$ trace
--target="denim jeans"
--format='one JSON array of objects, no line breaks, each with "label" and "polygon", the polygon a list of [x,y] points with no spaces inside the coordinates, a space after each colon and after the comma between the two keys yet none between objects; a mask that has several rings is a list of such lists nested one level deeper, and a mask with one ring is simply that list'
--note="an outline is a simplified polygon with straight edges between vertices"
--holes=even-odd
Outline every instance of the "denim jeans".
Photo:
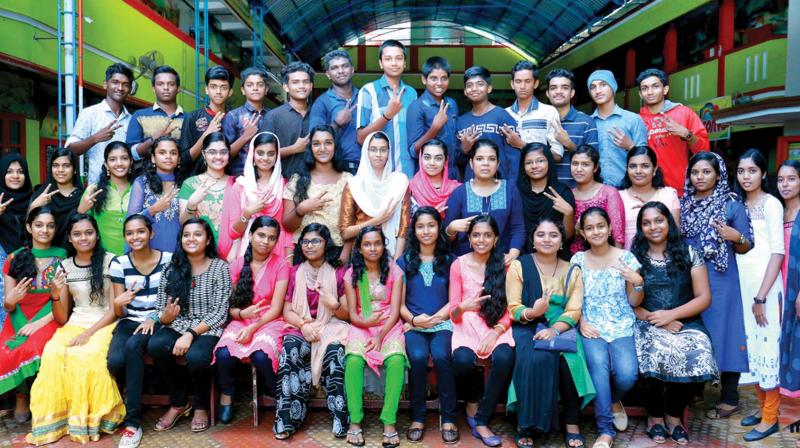
[{"label": "denim jeans", "polygon": [[[601,338],[582,338],[583,346],[591,378],[596,390],[596,396],[594,401],[595,415],[599,435],[608,435],[613,438],[616,434],[613,424],[612,403],[619,401],[626,392],[632,388],[637,379],[638,373],[638,364],[633,336],[616,338],[613,342],[608,342]],[[613,387],[611,380],[613,375]]]},{"label": "denim jeans", "polygon": [[410,364],[409,383],[411,399],[411,421],[424,423],[426,414],[427,366],[429,354],[433,361],[440,404],[440,412],[442,423],[456,423],[456,390],[451,347],[452,332],[447,329],[432,333],[415,331],[405,332],[406,349]]}]

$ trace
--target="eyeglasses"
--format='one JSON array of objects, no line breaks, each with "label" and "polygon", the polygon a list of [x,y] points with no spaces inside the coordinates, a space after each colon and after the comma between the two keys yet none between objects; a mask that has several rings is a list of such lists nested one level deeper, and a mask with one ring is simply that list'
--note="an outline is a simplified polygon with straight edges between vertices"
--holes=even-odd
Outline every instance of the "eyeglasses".
[{"label": "eyeglasses", "polygon": [[205,154],[210,157],[212,157],[228,155],[230,151],[228,149],[216,150],[212,149],[210,150],[205,150]]},{"label": "eyeglasses", "polygon": [[299,241],[299,244],[303,247],[316,246],[320,245],[323,241],[322,239],[318,238],[315,238],[311,239],[303,239]]}]

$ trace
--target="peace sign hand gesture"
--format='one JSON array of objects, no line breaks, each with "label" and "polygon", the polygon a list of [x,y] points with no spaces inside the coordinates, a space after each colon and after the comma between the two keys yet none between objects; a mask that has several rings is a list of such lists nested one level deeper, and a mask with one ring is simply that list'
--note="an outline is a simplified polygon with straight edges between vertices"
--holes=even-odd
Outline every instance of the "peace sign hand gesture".
[{"label": "peace sign hand gesture", "polygon": [[168,296],[166,305],[161,317],[161,322],[167,325],[171,323],[176,319],[180,312],[179,299],[174,299]]},{"label": "peace sign hand gesture", "polygon": [[9,289],[5,297],[6,304],[13,305],[17,303],[25,297],[34,279],[26,276],[25,278],[20,279],[14,287]]},{"label": "peace sign hand gesture", "polygon": [[106,126],[102,128],[96,133],[92,136],[96,143],[103,142],[110,140],[114,137],[116,130],[123,126],[116,121],[118,120],[113,120],[106,125]]},{"label": "peace sign hand gesture", "polygon": [[631,283],[634,285],[642,285],[644,281],[642,277],[635,271],[625,264],[622,258],[618,258],[619,264],[612,267],[617,270],[626,281]]},{"label": "peace sign hand gesture", "polygon": [[137,287],[139,283],[134,283],[131,288],[127,289],[122,293],[118,296],[114,298],[114,303],[119,306],[126,306],[134,300],[136,295],[143,288]]},{"label": "peace sign hand gesture", "polygon": [[560,195],[557,192],[552,186],[548,187],[549,192],[544,190],[543,195],[548,198],[553,202],[553,209],[559,212],[565,216],[572,216],[574,212],[574,208]]},{"label": "peace sign hand gesture", "polygon": [[86,188],[86,192],[82,198],[79,206],[77,211],[84,213],[89,210],[95,205],[97,198],[103,191],[103,189],[99,189],[96,184],[91,184]]},{"label": "peace sign hand gesture", "polygon": [[177,195],[179,191],[178,187],[176,185],[172,185],[169,191],[164,192],[159,198],[150,208],[150,214],[154,215],[157,213],[162,212],[168,209],[171,205],[172,201]]},{"label": "peace sign hand gesture", "polygon": [[212,186],[216,185],[216,180],[210,177],[206,177],[196,189],[189,198],[187,202],[187,208],[189,209],[196,210],[198,206],[206,197]]},{"label": "peace sign hand gesture", "polygon": [[555,136],[556,140],[568,150],[576,146],[574,142],[570,138],[568,133],[561,124],[560,120],[554,120],[552,123],[555,129]]},{"label": "peace sign hand gesture", "polygon": [[633,148],[634,144],[630,137],[623,131],[617,127],[613,127],[608,131],[611,136],[615,145],[627,151]]},{"label": "peace sign hand gesture", "polygon": [[440,103],[439,109],[435,115],[432,122],[431,128],[439,130],[447,123],[448,119],[447,111],[449,107],[449,103],[444,99]]},{"label": "peace sign hand gesture", "polygon": [[13,202],[13,198],[8,199],[8,201],[4,202],[3,201],[4,197],[4,193],[0,193],[0,215],[2,215],[5,211],[8,206],[9,205]]},{"label": "peace sign hand gesture", "polygon": [[473,129],[469,128],[462,132],[458,137],[461,143],[461,149],[464,154],[468,154],[476,141],[481,137],[482,133],[474,131]]},{"label": "peace sign hand gesture", "polygon": [[299,215],[304,215],[321,210],[333,199],[329,198],[326,198],[327,190],[325,190],[318,195],[314,197],[310,197],[297,205],[296,209]]},{"label": "peace sign hand gesture", "polygon": [[47,184],[43,192],[31,202],[30,208],[31,210],[42,206],[48,205],[51,201],[52,196],[59,193],[61,191],[56,187],[51,193],[51,185]]},{"label": "peace sign hand gesture", "polygon": [[353,109],[355,108],[355,105],[351,106],[352,98],[347,100],[345,107],[338,112],[334,121],[339,128],[343,128],[347,126],[352,120]]},{"label": "peace sign hand gesture", "polygon": [[385,117],[391,119],[395,117],[402,109],[402,96],[405,90],[405,87],[403,87],[398,91],[396,87],[390,95],[390,99],[384,112]]},{"label": "peace sign hand gesture", "polygon": [[51,283],[50,288],[50,293],[51,297],[60,297],[61,293],[65,290],[67,283],[66,274],[63,269],[58,269]]}]

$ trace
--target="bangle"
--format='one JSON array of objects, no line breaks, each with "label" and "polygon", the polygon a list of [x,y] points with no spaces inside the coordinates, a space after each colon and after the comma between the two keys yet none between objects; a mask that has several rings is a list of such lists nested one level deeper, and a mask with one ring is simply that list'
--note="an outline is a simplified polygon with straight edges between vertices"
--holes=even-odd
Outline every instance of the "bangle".
[{"label": "bangle", "polygon": [[238,318],[239,320],[243,320],[242,315],[242,310],[240,309],[238,309]]},{"label": "bangle", "polygon": [[496,324],[493,328],[493,330],[497,330],[499,326],[500,330],[500,333],[499,331],[498,336],[501,336],[506,331],[505,327],[501,324]]},{"label": "bangle", "polygon": [[249,219],[244,216],[244,214],[243,213],[240,217],[240,221],[244,224],[248,224],[247,223]]},{"label": "bangle", "polygon": [[415,322],[414,324],[414,320],[416,316],[413,316],[411,320],[411,323],[412,327],[416,327]]},{"label": "bangle", "polygon": [[550,327],[551,330],[553,330],[554,334],[556,337],[560,335],[560,331],[558,330],[554,327]]},{"label": "bangle", "polygon": [[521,317],[520,321],[522,322],[523,320],[526,322],[530,322],[531,320],[526,314],[526,312],[530,309],[528,308],[524,308],[522,312],[520,317]]},{"label": "bangle", "polygon": [[390,121],[392,120],[384,114],[386,113],[384,112],[382,112],[382,116],[387,122]]},{"label": "bangle", "polygon": [[186,211],[191,214],[195,214],[197,211],[196,207],[195,209],[192,209],[188,207],[187,206]]},{"label": "bangle", "polygon": [[152,313],[147,317],[155,323],[159,323],[160,321],[160,317],[159,319],[158,313]]},{"label": "bangle", "polygon": [[188,329],[187,329],[186,333],[188,333],[192,335],[193,339],[197,339],[198,338],[198,334],[197,333],[194,329],[190,328]]},{"label": "bangle", "polygon": [[643,283],[639,285],[634,284],[632,285],[635,292],[641,292],[643,289]]}]

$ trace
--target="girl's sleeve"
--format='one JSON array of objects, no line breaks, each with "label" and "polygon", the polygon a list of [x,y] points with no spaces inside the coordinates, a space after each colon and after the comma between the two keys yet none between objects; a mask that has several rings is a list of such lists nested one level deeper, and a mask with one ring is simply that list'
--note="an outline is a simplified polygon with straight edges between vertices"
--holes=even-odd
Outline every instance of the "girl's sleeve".
[{"label": "girl's sleeve", "polygon": [[510,217],[510,224],[511,236],[509,249],[517,249],[521,252],[524,252],[526,234],[524,218],[523,217],[523,207],[520,193],[518,189],[509,183],[509,189],[512,193],[511,200]]},{"label": "girl's sleeve", "polygon": [[212,307],[210,313],[203,320],[212,330],[223,326],[226,322],[232,286],[230,273],[227,263],[220,261],[214,273],[215,283],[214,291],[211,292]]},{"label": "girl's sleeve", "polygon": [[127,216],[130,216],[134,214],[140,213],[151,219],[151,217],[145,208],[144,210],[144,191],[142,185],[142,178],[140,177],[134,180],[131,190],[128,209],[127,212]]},{"label": "girl's sleeve", "polygon": [[515,321],[520,321],[521,316],[526,307],[522,303],[523,278],[521,264],[519,260],[513,260],[510,265],[506,277],[505,288],[506,286],[506,295],[508,312]]},{"label": "girl's sleeve", "polygon": [[744,204],[740,201],[731,199],[727,203],[726,208],[728,219],[728,224],[744,235],[747,240],[751,242],[751,247],[754,247],[755,243],[749,215]]},{"label": "girl's sleeve", "polygon": [[584,291],[584,287],[582,277],[582,273],[580,267],[574,265],[570,267],[572,271],[567,288],[567,302],[564,311],[556,321],[566,323],[574,327],[580,322]]},{"label": "girl's sleeve", "polygon": [[457,258],[451,265],[450,269],[449,290],[449,300],[451,320],[453,310],[459,305],[462,300],[462,292],[463,294],[461,271],[460,266],[461,260]]},{"label": "girl's sleeve", "polygon": [[769,240],[770,254],[778,254],[782,255],[786,254],[783,227],[783,219],[784,211],[783,207],[777,199],[770,196],[765,203],[765,216],[769,232]]}]

